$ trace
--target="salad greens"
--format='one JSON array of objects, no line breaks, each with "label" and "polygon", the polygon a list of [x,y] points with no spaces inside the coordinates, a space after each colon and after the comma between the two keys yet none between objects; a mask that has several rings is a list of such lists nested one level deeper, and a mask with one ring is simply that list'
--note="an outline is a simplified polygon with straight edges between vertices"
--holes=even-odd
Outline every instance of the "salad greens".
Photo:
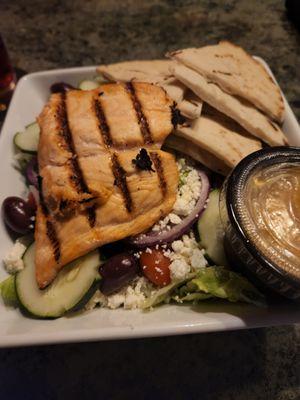
[{"label": "salad greens", "polygon": [[192,302],[196,303],[203,300],[214,298],[218,298],[225,299],[232,302],[243,302],[260,306],[266,306],[265,297],[245,278],[238,274],[221,266],[212,266],[201,269],[198,273],[193,273],[183,280],[173,282],[169,285],[155,292],[146,299],[142,308],[147,309],[162,303],[167,303],[172,300],[179,303],[188,302]]},{"label": "salad greens", "polygon": [[172,297],[172,299],[178,302],[191,301],[196,301],[212,298],[221,298],[233,302],[241,301],[259,306],[265,306],[266,304],[264,296],[245,278],[238,274],[221,266],[212,266],[200,270],[195,277],[179,288]]},{"label": "salad greens", "polygon": [[179,185],[179,188],[183,186],[186,182],[186,179],[189,173],[190,172],[186,170],[184,171],[183,171],[180,173],[178,187]]},{"label": "salad greens", "polygon": [[182,285],[197,275],[194,273],[190,273],[189,276],[181,280],[174,281],[168,285],[162,288],[157,290],[149,295],[149,296],[145,301],[141,308],[146,309],[148,309],[159,304],[163,302],[168,303],[171,299],[172,292],[179,286]]}]

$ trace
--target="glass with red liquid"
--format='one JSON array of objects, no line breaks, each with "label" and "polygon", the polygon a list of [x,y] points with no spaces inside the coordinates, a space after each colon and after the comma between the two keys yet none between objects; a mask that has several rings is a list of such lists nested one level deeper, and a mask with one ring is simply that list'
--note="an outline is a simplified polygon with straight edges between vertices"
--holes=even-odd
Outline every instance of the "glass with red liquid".
[{"label": "glass with red liquid", "polygon": [[10,62],[8,54],[1,35],[0,36],[0,103],[6,103],[9,99],[15,86],[16,79],[14,71]]}]

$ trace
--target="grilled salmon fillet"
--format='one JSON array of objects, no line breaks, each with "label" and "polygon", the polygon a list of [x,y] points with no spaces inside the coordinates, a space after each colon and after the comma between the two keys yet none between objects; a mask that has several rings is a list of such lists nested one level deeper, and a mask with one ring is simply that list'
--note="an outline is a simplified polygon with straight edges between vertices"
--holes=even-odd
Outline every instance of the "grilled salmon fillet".
[{"label": "grilled salmon fillet", "polygon": [[[173,103],[163,89],[148,83],[126,83],[122,84],[105,84],[95,90],[89,91],[72,90],[63,94],[53,94],[38,119],[41,131],[38,153],[40,188],[40,204],[37,211],[35,232],[36,248],[36,277],[39,288],[43,288],[50,284],[64,265],[102,245],[142,232],[150,228],[157,220],[171,211],[175,201],[178,182],[178,170],[173,156],[160,150],[160,146],[173,129],[172,120]],[[146,149],[146,154],[152,168],[141,169],[136,161],[142,148]]]}]

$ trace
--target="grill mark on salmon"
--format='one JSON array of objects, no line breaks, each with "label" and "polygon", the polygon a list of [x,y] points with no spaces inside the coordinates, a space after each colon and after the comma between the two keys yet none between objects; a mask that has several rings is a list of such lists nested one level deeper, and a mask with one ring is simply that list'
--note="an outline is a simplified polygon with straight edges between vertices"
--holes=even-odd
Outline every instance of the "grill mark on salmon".
[{"label": "grill mark on salmon", "polygon": [[164,175],[164,171],[160,157],[157,152],[151,152],[150,155],[151,159],[153,163],[159,179],[159,183],[163,196],[165,196],[167,192],[167,185],[166,180]]},{"label": "grill mark on salmon", "polygon": [[86,193],[90,193],[90,192],[84,180],[82,172],[77,159],[77,156],[75,156],[75,157],[71,159],[71,166],[73,174],[71,176],[70,174],[70,179],[73,183],[78,192]]},{"label": "grill mark on salmon", "polygon": [[53,253],[55,261],[58,263],[60,259],[60,244],[58,240],[54,224],[48,219],[47,218],[46,225],[46,229],[47,235],[52,245],[53,249]]},{"label": "grill mark on salmon", "polygon": [[107,123],[105,115],[101,104],[100,99],[95,99],[94,104],[96,116],[98,120],[99,124],[99,128],[105,145],[108,148],[112,146],[113,142],[110,132],[110,129],[108,124]]},{"label": "grill mark on salmon", "polygon": [[55,258],[56,263],[58,263],[60,258],[61,253],[60,250],[60,245],[53,222],[50,220],[50,216],[49,211],[44,201],[44,199],[42,191],[42,178],[39,174],[38,176],[39,198],[41,209],[46,219],[46,232],[47,236],[51,243],[53,250],[54,260]]},{"label": "grill mark on salmon", "polygon": [[38,182],[39,198],[39,202],[43,213],[46,218],[49,214],[48,208],[47,207],[45,203],[42,188],[42,178],[39,174],[38,177]]},{"label": "grill mark on salmon", "polygon": [[129,190],[128,187],[126,179],[126,172],[120,164],[118,158],[117,154],[114,153],[112,156],[112,169],[115,180],[115,184],[121,191],[124,199],[125,205],[126,208],[128,212],[131,212],[133,207],[131,195]]},{"label": "grill mark on salmon", "polygon": [[91,228],[94,228],[96,223],[96,209],[94,204],[93,206],[89,207],[86,209],[87,213],[87,217],[89,224]]},{"label": "grill mark on salmon", "polygon": [[69,203],[69,201],[65,200],[63,200],[60,202],[59,209],[60,212],[64,212],[64,210],[68,207]]},{"label": "grill mark on salmon", "polygon": [[149,125],[146,117],[143,112],[141,103],[140,102],[135,91],[135,90],[134,86],[132,82],[128,82],[125,86],[126,89],[129,94],[135,110],[140,128],[144,139],[144,144],[149,144],[153,143],[153,141]]},{"label": "grill mark on salmon", "polygon": [[58,104],[57,113],[57,118],[60,128],[60,134],[64,141],[66,147],[68,151],[72,152],[72,157],[70,160],[70,167],[72,171],[70,178],[70,180],[73,184],[76,189],[79,193],[90,193],[88,188],[85,182],[80,166],[78,162],[77,156],[74,145],[71,132],[68,121],[66,99],[66,93],[61,93],[61,100],[59,106]]},{"label": "grill mark on salmon", "polygon": [[81,200],[80,199],[79,204],[83,204],[91,202],[97,199],[97,197],[90,197],[92,198],[84,199]]}]

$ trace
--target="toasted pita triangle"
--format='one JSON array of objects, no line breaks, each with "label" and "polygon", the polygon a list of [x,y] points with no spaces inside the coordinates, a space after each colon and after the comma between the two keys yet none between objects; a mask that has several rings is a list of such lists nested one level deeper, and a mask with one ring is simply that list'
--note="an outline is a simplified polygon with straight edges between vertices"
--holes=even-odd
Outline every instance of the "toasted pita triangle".
[{"label": "toasted pita triangle", "polygon": [[185,97],[177,106],[177,107],[180,111],[182,115],[189,119],[195,119],[200,117],[202,109],[203,103],[201,99],[192,92],[189,89],[185,95]]},{"label": "toasted pita triangle", "polygon": [[169,60],[138,60],[136,61],[127,61],[113,64],[105,65],[101,65],[97,68],[97,72],[107,79],[111,81],[115,81],[124,82],[133,80],[154,83],[160,82],[165,78],[170,76],[169,68],[173,62]]},{"label": "toasted pita triangle", "polygon": [[224,92],[219,86],[205,79],[202,75],[183,65],[178,64],[170,68],[175,77],[183,83],[204,101],[216,109],[225,114],[237,122],[250,133],[268,144],[272,146],[287,144],[287,140],[279,127],[275,123],[271,122],[268,118],[249,103],[242,99]]},{"label": "toasted pita triangle", "polygon": [[161,82],[156,83],[160,86],[167,92],[168,96],[178,104],[182,102],[185,94],[186,88],[181,82],[173,77],[172,77]]},{"label": "toasted pita triangle", "polygon": [[222,114],[206,106],[201,116],[201,117],[191,122],[190,127],[179,126],[175,134],[191,142],[191,147],[193,144],[213,155],[230,168],[233,168],[240,161],[249,154],[262,148],[262,146],[260,141],[250,136],[236,123]]},{"label": "toasted pita triangle", "polygon": [[280,123],[283,121],[284,105],[283,100],[279,89],[261,63],[260,63],[252,57],[242,48],[227,41],[222,41],[217,45],[207,46],[200,48],[191,48],[178,51],[169,54],[170,57],[202,74],[207,79],[219,85],[225,91],[231,94],[239,96],[247,100],[264,112],[272,119]]},{"label": "toasted pita triangle", "polygon": [[137,81],[158,84],[165,89],[170,98],[179,104],[183,99],[185,91],[184,85],[172,77],[170,72],[170,68],[173,63],[171,60],[140,60],[136,61],[127,61],[114,64],[104,65],[100,65],[96,71],[106,79],[112,82],[120,82]]},{"label": "toasted pita triangle", "polygon": [[199,162],[211,170],[225,176],[230,172],[230,168],[224,163],[213,155],[207,151],[202,149],[201,147],[195,146],[195,144],[190,141],[178,136],[170,135],[165,142],[164,146],[171,149],[181,152],[183,154],[187,155],[195,160]]}]

